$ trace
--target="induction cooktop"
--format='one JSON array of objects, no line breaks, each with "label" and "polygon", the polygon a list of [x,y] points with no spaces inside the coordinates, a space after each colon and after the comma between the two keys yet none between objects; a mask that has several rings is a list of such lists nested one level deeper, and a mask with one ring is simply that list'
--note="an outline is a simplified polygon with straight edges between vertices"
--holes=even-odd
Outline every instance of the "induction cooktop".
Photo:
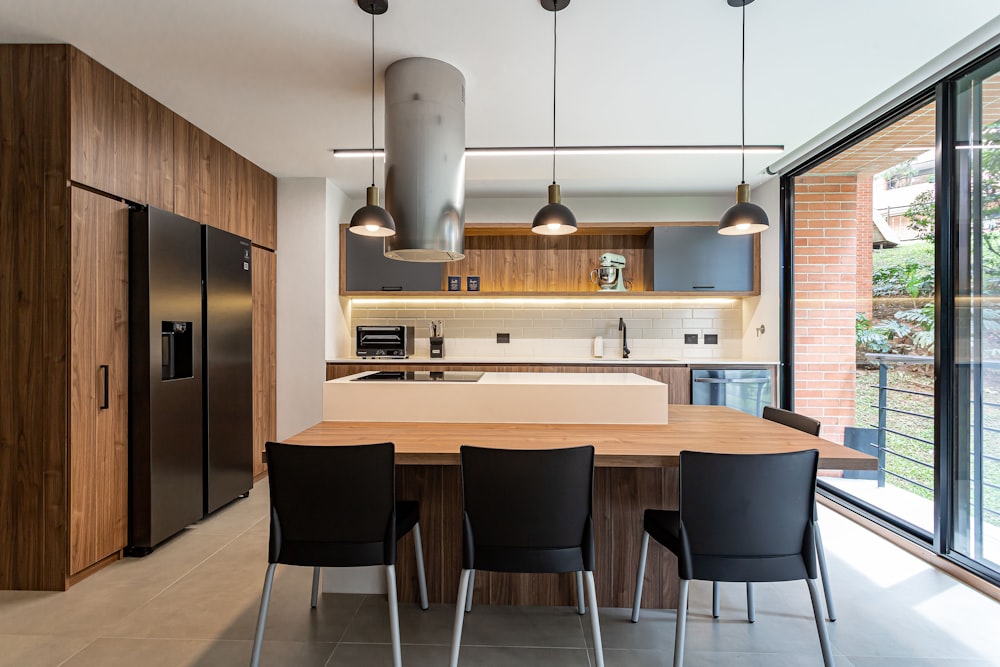
[{"label": "induction cooktop", "polygon": [[431,382],[437,381],[448,382],[476,382],[483,376],[484,372],[440,371],[380,371],[356,378],[351,381],[398,381]]}]

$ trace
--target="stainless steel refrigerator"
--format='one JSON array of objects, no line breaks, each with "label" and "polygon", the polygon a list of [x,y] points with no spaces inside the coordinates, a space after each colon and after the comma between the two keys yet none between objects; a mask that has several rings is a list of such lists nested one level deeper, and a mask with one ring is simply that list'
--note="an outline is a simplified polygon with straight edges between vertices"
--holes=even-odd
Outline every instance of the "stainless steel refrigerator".
[{"label": "stainless steel refrigerator", "polygon": [[165,211],[149,207],[134,207],[130,215],[130,254],[129,553],[147,553],[158,544],[204,516],[249,491],[252,484],[252,306],[250,241]]}]

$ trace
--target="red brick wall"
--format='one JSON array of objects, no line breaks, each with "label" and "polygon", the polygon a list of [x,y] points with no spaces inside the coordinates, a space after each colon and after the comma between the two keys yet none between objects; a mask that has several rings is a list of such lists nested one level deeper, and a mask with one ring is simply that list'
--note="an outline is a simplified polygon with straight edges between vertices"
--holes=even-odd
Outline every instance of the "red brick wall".
[{"label": "red brick wall", "polygon": [[872,201],[873,183],[872,175],[863,175],[857,175],[856,190],[857,234],[856,309],[871,320],[872,314],[872,301],[873,213],[873,205]]},{"label": "red brick wall", "polygon": [[[855,425],[855,321],[859,283],[859,236],[858,211],[859,205],[858,178],[854,176],[814,175],[795,178],[794,198],[794,313],[794,407],[796,411],[820,420],[823,425],[822,436],[842,443],[844,426]],[[868,234],[869,262],[871,245],[870,216],[869,212]],[[871,211],[869,179],[867,211]],[[867,269],[869,296],[871,270]]]}]

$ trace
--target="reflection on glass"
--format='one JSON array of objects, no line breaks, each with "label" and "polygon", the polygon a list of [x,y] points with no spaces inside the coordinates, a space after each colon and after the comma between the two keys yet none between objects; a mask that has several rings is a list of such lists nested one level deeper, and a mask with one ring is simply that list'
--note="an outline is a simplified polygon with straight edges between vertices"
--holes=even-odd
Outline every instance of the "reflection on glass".
[{"label": "reflection on glass", "polygon": [[956,88],[957,127],[955,152],[957,215],[960,254],[966,261],[959,263],[958,310],[956,314],[957,370],[959,387],[959,429],[954,506],[955,524],[954,547],[956,551],[995,569],[1000,569],[1000,76],[994,63],[960,80]]}]

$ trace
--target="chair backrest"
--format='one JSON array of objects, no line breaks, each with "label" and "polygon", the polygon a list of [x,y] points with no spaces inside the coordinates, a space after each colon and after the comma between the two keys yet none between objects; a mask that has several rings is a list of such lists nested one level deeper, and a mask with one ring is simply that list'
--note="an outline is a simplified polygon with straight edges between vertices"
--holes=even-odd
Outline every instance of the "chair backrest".
[{"label": "chair backrest", "polygon": [[818,450],[777,454],[737,455],[683,451],[680,455],[680,509],[681,538],[689,570],[680,574],[685,578],[728,580],[754,580],[738,577],[731,579],[714,570],[708,577],[698,574],[699,560],[713,568],[724,567],[726,563],[736,566],[742,561],[750,568],[753,560],[791,558],[801,572],[803,565],[814,579],[815,560],[812,527]]},{"label": "chair backrest", "polygon": [[316,559],[331,563],[338,560],[347,565],[356,560],[376,560],[363,564],[374,565],[395,558],[394,444],[390,443],[346,446],[330,446],[296,445],[268,442],[266,446],[269,478],[271,513],[270,561],[304,565],[321,565],[325,563],[289,562]]},{"label": "chair backrest", "polygon": [[819,436],[821,426],[821,422],[801,414],[786,410],[769,406],[765,406],[763,409],[762,417],[767,420],[785,425],[798,430],[815,436]]},{"label": "chair backrest", "polygon": [[593,569],[592,509],[594,448],[589,446],[544,450],[512,450],[462,446],[461,451],[466,542],[465,546],[466,566],[471,567],[471,550],[480,547],[510,550],[551,550],[583,548],[584,569]]}]

